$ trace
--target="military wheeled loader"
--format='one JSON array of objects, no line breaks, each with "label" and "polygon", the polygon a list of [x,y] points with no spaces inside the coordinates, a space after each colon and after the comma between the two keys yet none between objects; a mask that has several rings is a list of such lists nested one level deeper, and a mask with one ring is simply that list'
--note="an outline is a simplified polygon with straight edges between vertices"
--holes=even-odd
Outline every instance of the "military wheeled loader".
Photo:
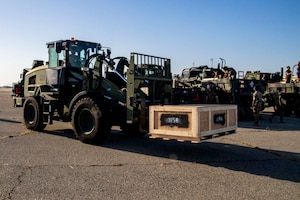
[{"label": "military wheeled loader", "polygon": [[96,143],[104,141],[111,131],[111,127],[115,125],[120,126],[124,133],[130,135],[144,135],[149,132],[148,121],[148,106],[154,104],[158,104],[171,103],[171,89],[172,80],[170,68],[170,59],[135,53],[131,53],[130,62],[124,57],[109,58],[111,53],[110,48],[103,48],[99,43],[95,43],[71,39],[72,40],[61,40],[47,43],[49,59],[45,64],[43,61],[35,60],[33,66],[24,76],[23,95],[14,96],[14,101],[21,102],[24,110],[24,122],[26,127],[33,130],[40,131],[44,129],[48,124],[52,124],[54,120],[70,121],[76,135],[82,142],[91,143]]}]

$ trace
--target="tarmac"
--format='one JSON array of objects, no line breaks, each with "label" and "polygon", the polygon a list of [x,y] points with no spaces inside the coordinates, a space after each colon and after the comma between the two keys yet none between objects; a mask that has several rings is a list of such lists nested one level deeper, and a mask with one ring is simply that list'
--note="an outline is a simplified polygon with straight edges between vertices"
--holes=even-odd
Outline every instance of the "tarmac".
[{"label": "tarmac", "polygon": [[22,107],[13,108],[11,96],[11,89],[0,88],[0,200],[12,200],[30,199],[45,200],[68,199],[126,199],[130,200],[151,199],[171,199],[176,200],[189,199],[193,200],[198,199],[213,200],[217,199],[230,200],[234,199],[289,200],[300,200],[300,119],[293,117],[284,117],[285,124],[279,123],[279,117],[275,118],[271,124],[268,119],[273,109],[266,109],[261,115],[261,119],[258,127],[253,127],[251,121],[239,121],[236,133],[212,139],[196,144],[187,142],[167,141],[145,137],[141,138],[133,138],[127,137],[115,126],[109,138],[103,145],[90,145],[82,143],[75,137],[70,123],[58,122],[48,126],[41,132],[27,130],[23,123]]}]

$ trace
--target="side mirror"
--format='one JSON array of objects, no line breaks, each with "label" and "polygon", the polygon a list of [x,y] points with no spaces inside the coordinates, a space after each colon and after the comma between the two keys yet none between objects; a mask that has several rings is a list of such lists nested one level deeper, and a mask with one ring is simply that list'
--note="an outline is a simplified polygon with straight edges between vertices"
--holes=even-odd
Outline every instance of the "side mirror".
[{"label": "side mirror", "polygon": [[109,49],[107,49],[107,57],[110,58],[111,52],[111,50]]},{"label": "side mirror", "polygon": [[56,53],[60,53],[62,49],[62,47],[61,43],[55,43]]}]

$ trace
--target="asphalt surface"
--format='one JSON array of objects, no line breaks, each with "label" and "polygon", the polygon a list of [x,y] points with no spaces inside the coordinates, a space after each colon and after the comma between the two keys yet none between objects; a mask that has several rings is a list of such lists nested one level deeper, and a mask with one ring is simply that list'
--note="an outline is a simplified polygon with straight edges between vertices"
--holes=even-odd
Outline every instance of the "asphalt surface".
[{"label": "asphalt surface", "polygon": [[271,124],[266,117],[271,113],[267,112],[262,113],[263,119],[258,127],[251,127],[252,122],[240,122],[236,133],[194,144],[188,142],[164,141],[159,139],[141,138],[126,138],[115,126],[110,137],[104,145],[92,145],[84,144],[75,138],[70,123],[56,122],[52,125],[47,126],[44,132],[29,131],[25,128],[22,121],[22,108],[12,108],[11,89],[0,89],[0,199],[28,200],[35,199],[39,200],[58,199],[120,199],[124,200],[157,199],[170,199],[174,200],[191,199],[264,199],[286,199],[293,200],[300,199],[300,119],[286,117],[284,124],[279,123],[279,119],[275,118]]}]

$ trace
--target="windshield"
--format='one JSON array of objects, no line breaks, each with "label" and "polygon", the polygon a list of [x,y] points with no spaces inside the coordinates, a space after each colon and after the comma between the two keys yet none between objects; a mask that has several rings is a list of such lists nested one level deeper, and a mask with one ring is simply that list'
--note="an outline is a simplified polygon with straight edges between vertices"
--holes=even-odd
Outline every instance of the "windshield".
[{"label": "windshield", "polygon": [[100,44],[81,41],[75,41],[61,41],[49,43],[47,44],[49,49],[49,61],[48,63],[50,68],[55,68],[59,66],[80,68],[84,67],[85,63],[89,56],[90,56],[97,53],[98,51],[99,45]]},{"label": "windshield", "polygon": [[93,43],[84,42],[78,41],[70,41],[69,48],[67,52],[67,62],[69,67],[74,67],[79,68],[84,67],[84,65],[89,56],[90,56],[97,53],[97,44]]}]

